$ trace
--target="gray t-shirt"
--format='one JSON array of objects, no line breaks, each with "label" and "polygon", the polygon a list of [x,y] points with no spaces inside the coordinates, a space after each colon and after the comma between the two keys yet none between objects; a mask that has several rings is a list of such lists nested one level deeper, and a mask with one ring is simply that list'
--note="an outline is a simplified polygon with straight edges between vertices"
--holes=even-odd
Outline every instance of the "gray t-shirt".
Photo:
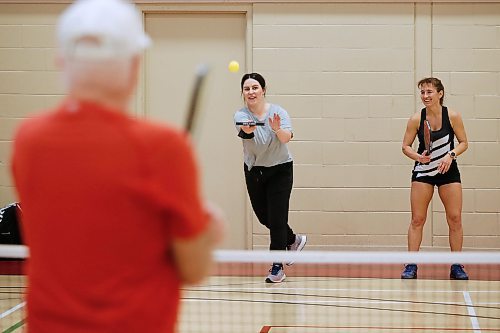
[{"label": "gray t-shirt", "polygon": [[[234,122],[243,122],[247,121],[264,122],[265,126],[257,126],[252,139],[243,139],[244,162],[250,170],[254,166],[260,166],[269,167],[289,162],[293,160],[286,144],[281,143],[269,124],[269,118],[273,117],[276,112],[281,117],[281,128],[286,130],[293,131],[290,118],[287,112],[280,105],[271,104],[267,113],[264,119],[259,119],[253,115],[251,111],[246,106],[237,111],[234,116]],[[240,132],[240,126],[236,125],[236,130]]]}]

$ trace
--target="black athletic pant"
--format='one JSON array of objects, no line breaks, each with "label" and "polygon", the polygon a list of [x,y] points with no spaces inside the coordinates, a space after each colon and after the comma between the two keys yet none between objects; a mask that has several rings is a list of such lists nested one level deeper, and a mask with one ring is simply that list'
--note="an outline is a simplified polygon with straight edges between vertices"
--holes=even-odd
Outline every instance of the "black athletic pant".
[{"label": "black athletic pant", "polygon": [[295,241],[295,235],[288,223],[289,201],[293,183],[293,161],[271,167],[264,167],[254,166],[250,171],[246,165],[244,165],[246,183],[248,192],[253,209],[260,223],[267,227],[270,231],[270,250],[284,250]]}]

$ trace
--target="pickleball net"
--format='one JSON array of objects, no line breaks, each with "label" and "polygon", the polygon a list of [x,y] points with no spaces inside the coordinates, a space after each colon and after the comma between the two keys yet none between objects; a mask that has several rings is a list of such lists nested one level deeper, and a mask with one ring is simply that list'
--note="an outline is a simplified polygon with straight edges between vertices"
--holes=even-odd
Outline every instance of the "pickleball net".
[{"label": "pickleball net", "polygon": [[[500,252],[465,252],[461,253],[433,252],[408,253],[404,252],[332,252],[322,251],[282,252],[220,250],[214,253],[215,263],[211,275],[200,285],[183,287],[178,327],[178,333],[211,332],[285,333],[368,332],[500,332]],[[23,268],[25,261],[22,255],[12,259],[0,245],[2,294],[0,324],[1,332],[26,332],[25,318],[26,314],[24,299],[26,281]],[[284,282],[275,284],[264,282],[272,263],[295,261],[292,266],[283,265],[287,276]],[[469,275],[469,280],[450,280],[450,266],[456,263],[462,264]],[[418,267],[418,278],[406,280],[399,278],[406,263],[416,263]]]}]

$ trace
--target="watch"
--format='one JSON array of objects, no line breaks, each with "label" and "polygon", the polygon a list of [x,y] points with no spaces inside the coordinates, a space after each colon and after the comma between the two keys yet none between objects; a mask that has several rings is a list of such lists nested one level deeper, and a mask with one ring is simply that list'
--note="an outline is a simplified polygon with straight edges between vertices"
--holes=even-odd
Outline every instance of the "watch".
[{"label": "watch", "polygon": [[455,160],[457,157],[455,152],[454,151],[451,151],[447,153],[451,156],[451,158]]}]

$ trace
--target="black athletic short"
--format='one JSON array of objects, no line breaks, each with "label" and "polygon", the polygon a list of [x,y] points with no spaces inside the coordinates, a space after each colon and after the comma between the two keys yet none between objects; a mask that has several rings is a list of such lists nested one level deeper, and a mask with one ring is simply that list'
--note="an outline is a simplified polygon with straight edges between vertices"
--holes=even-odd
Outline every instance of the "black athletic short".
[{"label": "black athletic short", "polygon": [[416,181],[426,183],[435,186],[439,186],[448,184],[453,183],[461,183],[461,179],[459,170],[456,161],[453,161],[450,168],[447,172],[443,174],[439,173],[433,176],[422,176],[417,178],[415,172],[412,172],[412,182]]}]

